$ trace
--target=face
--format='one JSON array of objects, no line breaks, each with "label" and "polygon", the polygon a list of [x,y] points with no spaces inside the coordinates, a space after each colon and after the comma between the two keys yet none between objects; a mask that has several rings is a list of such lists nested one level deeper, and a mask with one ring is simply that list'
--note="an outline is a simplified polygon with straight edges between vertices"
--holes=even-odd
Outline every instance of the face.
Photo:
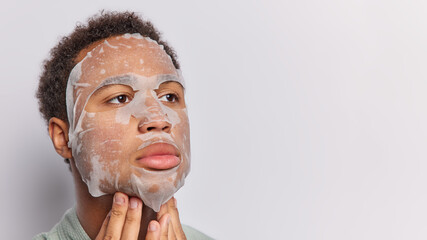
[{"label": "face", "polygon": [[158,212],[162,203],[166,202],[184,184],[184,180],[190,169],[189,125],[184,95],[183,80],[163,48],[155,42],[136,34],[127,34],[109,38],[96,44],[76,66],[70,74],[67,90],[67,105],[70,127],[70,146],[77,167],[92,196],[96,197],[118,191],[141,198],[147,206]]}]

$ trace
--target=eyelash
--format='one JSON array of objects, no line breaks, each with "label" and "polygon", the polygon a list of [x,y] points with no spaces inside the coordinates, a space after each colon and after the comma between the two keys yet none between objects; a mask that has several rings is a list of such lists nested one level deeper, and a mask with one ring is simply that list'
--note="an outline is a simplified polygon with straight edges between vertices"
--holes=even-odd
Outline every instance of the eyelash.
[{"label": "eyelash", "polygon": [[[117,104],[124,104],[129,102],[130,101],[130,97],[126,95],[122,94],[122,95],[117,96],[109,100],[108,103]],[[125,99],[125,102],[121,102],[120,98],[121,99]],[[123,97],[125,98],[122,98]]]},{"label": "eyelash", "polygon": [[[119,95],[109,100],[108,103],[115,104],[125,104],[131,101],[131,98],[128,96],[124,94],[120,95]],[[159,100],[164,101],[170,103],[175,103],[179,102],[179,98],[176,94],[170,93],[168,94],[166,94],[160,97],[159,96]],[[168,99],[172,97],[172,100]],[[123,99],[125,100],[123,103]],[[163,99],[164,98],[166,99]]]},{"label": "eyelash", "polygon": [[[168,102],[174,103],[179,102],[179,99],[177,95],[172,93],[168,93],[170,94],[166,94],[160,97],[159,96],[159,100],[162,100],[162,98],[166,97],[165,101],[166,100]],[[167,96],[172,97],[173,97],[173,100],[166,99],[169,97]]]}]

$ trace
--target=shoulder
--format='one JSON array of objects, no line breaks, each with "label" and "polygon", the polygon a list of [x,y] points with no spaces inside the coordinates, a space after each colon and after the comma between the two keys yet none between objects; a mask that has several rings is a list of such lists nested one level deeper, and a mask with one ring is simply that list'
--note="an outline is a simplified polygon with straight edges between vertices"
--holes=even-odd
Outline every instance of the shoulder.
[{"label": "shoulder", "polygon": [[60,240],[57,224],[57,225],[54,226],[51,231],[47,232],[41,233],[33,237],[32,240]]},{"label": "shoulder", "polygon": [[72,209],[67,210],[60,222],[57,223],[49,232],[41,233],[34,237],[33,240],[66,240],[70,239],[75,240],[90,240],[90,239],[82,228],[78,219],[74,208],[70,208]]},{"label": "shoulder", "polygon": [[187,225],[182,225],[183,230],[188,240],[212,240],[214,239],[197,230]]}]

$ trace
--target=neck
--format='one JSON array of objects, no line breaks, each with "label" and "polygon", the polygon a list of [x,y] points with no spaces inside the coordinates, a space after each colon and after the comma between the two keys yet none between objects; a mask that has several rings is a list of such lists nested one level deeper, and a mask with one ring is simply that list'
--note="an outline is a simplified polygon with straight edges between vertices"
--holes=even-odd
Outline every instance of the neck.
[{"label": "neck", "polygon": [[[87,234],[91,239],[95,239],[98,234],[104,220],[111,209],[113,200],[113,194],[106,195],[99,197],[92,197],[89,192],[86,184],[82,180],[80,174],[75,166],[74,161],[70,161],[71,166],[74,180],[75,184],[76,198],[77,203],[76,206],[77,215],[81,225]],[[148,227],[149,222],[152,220],[156,220],[157,216],[157,213],[149,207],[143,206],[142,210],[142,214],[140,230],[138,239],[145,239],[146,234]]]}]

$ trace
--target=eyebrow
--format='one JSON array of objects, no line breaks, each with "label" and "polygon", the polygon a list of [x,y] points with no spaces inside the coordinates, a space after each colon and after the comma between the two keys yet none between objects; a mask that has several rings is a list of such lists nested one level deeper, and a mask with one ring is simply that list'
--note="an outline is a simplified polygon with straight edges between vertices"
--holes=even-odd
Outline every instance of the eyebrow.
[{"label": "eyebrow", "polygon": [[[132,75],[126,74],[127,75],[116,76],[110,77],[105,79],[104,81],[97,87],[100,88],[106,85],[117,84],[131,85],[135,85],[138,80],[138,78],[137,77]],[[156,75],[157,81],[162,82],[179,82],[182,87],[183,85],[181,82],[180,78],[172,74],[165,74],[163,75]]]},{"label": "eyebrow", "polygon": [[179,82],[178,82],[174,80],[170,80],[168,81],[163,82],[159,85],[159,89],[163,84],[172,84],[174,83],[179,85],[182,89],[183,90],[185,90],[184,86]]},{"label": "eyebrow", "polygon": [[175,75],[171,74],[167,74],[163,75],[158,75],[157,78],[158,81],[162,83],[160,85],[167,83],[173,82],[177,83],[181,86],[184,91],[185,89],[185,88],[180,78]]},{"label": "eyebrow", "polygon": [[133,85],[135,84],[137,80],[134,76],[130,75],[121,75],[123,76],[118,76],[110,77],[104,80],[103,81],[98,87],[98,89],[103,87],[107,85],[118,84],[129,85]]},{"label": "eyebrow", "polygon": [[98,90],[107,88],[111,86],[111,85],[115,85],[119,84],[122,85],[126,85],[131,86],[136,80],[133,76],[129,75],[121,75],[123,76],[118,76],[110,77],[102,81],[100,85],[92,92],[91,96],[95,96],[100,94],[102,92]]},{"label": "eyebrow", "polygon": [[[106,87],[110,85],[114,85],[118,84],[122,85],[135,86],[138,80],[139,79],[135,76],[127,74],[124,75],[110,77],[103,80],[99,86],[93,91],[91,95],[98,95],[99,93],[98,89],[99,90]],[[183,85],[180,80],[180,78],[175,75],[171,74],[165,74],[163,75],[159,75],[155,76],[157,79],[157,81],[162,82],[160,85],[164,83],[173,82],[175,82],[179,84],[185,92],[185,89]]]},{"label": "eyebrow", "polygon": [[156,76],[158,81],[168,81],[166,80],[180,82],[178,77],[172,74],[161,74],[163,75],[158,75]]}]

